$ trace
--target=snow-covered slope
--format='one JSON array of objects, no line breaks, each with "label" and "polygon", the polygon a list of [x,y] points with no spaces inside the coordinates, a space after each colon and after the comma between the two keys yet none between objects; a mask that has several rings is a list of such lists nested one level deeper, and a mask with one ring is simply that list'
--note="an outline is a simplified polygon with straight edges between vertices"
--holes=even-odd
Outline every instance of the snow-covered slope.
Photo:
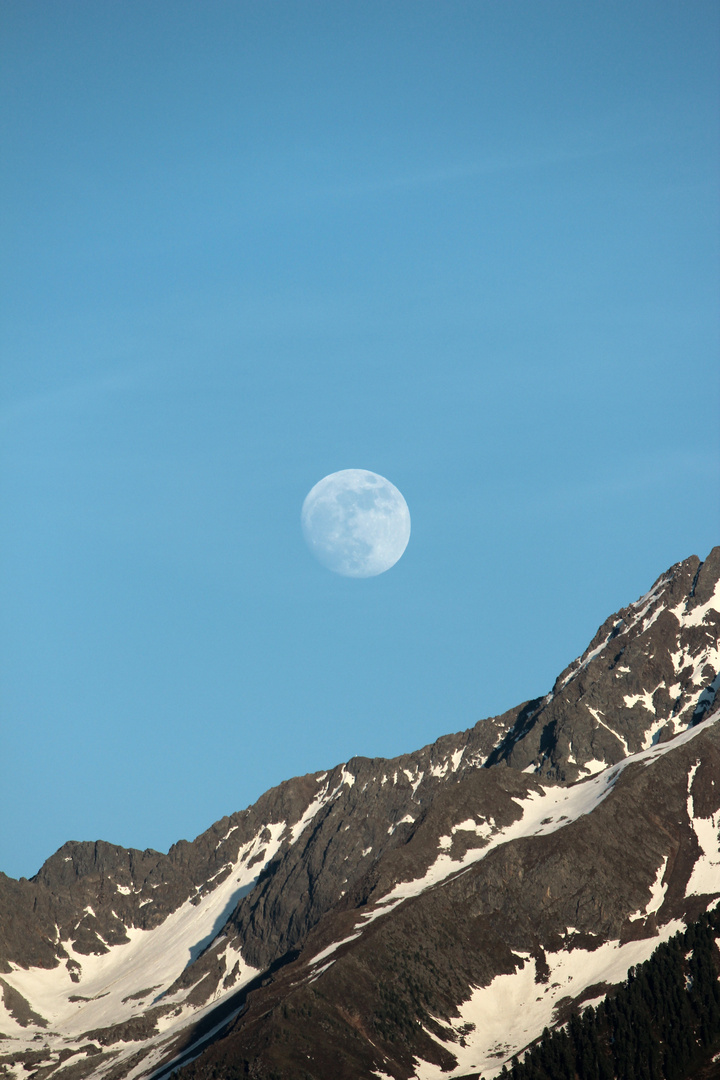
[{"label": "snow-covered slope", "polygon": [[[283,822],[265,826],[239,850],[235,862],[224,868],[223,882],[202,898],[191,897],[154,929],[127,928],[127,940],[98,955],[78,953],[70,940],[59,941],[71,962],[51,968],[24,968],[14,963],[1,978],[5,994],[0,1016],[0,1029],[5,1034],[4,1056],[26,1047],[30,1030],[32,1043],[50,1051],[42,1062],[44,1068],[67,1055],[68,1050],[93,1056],[93,1075],[103,1076],[112,1063],[158,1041],[157,1037],[143,1039],[141,1035],[154,1029],[164,1040],[198,1013],[198,999],[191,994],[196,985],[174,989],[175,981],[217,936],[241,897],[253,888],[261,871],[278,849],[287,825]],[[258,973],[243,961],[240,951],[228,941],[220,951],[230,976],[225,987],[216,989],[205,1010],[252,979]],[[114,1049],[106,1051],[96,1049],[109,1043]],[[262,850],[262,862],[252,860]],[[112,1039],[115,1033],[122,1036],[117,1043]]]},{"label": "snow-covered slope", "polygon": [[[653,916],[652,934],[638,938],[591,941],[589,949],[573,925],[566,928],[560,948],[545,951],[541,971],[538,962],[528,953],[517,954],[523,959],[514,973],[497,975],[487,986],[471,987],[470,997],[458,1006],[458,1015],[446,1026],[447,1036],[437,1039],[456,1058],[457,1066],[449,1072],[427,1062],[417,1061],[416,1080],[435,1080],[477,1072],[483,1080],[497,1076],[505,1065],[557,1020],[560,1003],[569,999],[582,999],[583,1005],[594,1004],[604,996],[605,989],[623,981],[629,968],[648,959],[659,945],[685,926],[680,917],[657,920],[669,887],[668,856],[664,857],[650,886],[650,897],[644,906],[626,917],[644,930]],[[516,836],[539,835],[567,827],[582,814],[591,813],[611,792],[625,768],[641,763],[647,767],[670,749],[674,751],[708,729],[703,725],[683,733],[678,739],[632,756],[594,779],[578,783],[568,789],[551,789],[527,799],[520,821],[495,839],[497,843],[508,843]],[[706,896],[713,907],[720,895],[720,813],[716,811],[705,818],[695,814],[692,785],[700,763],[696,760],[687,773],[687,816],[699,843],[699,851],[689,879],[685,884],[685,897]],[[405,896],[427,883],[423,881],[397,887]],[[717,711],[706,723],[717,725],[720,715]],[[585,996],[589,987],[603,989]]]}]

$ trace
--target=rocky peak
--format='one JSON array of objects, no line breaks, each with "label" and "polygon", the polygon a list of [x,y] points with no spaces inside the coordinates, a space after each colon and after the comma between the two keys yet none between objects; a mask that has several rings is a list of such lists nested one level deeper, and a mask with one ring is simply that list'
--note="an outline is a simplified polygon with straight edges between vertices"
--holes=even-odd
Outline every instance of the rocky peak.
[{"label": "rocky peak", "polygon": [[521,710],[512,728],[489,756],[486,765],[505,764],[562,781],[572,781],[620,761],[627,755],[669,738],[702,719],[712,709],[720,683],[720,547],[715,547],[703,564],[693,555],[660,576],[648,592],[604,621],[586,650],[560,674],[550,694]]}]

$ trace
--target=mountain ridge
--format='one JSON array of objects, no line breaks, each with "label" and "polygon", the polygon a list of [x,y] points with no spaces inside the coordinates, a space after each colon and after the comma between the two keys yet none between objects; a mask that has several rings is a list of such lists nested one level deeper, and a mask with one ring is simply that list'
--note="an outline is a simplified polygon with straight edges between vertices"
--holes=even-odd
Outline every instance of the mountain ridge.
[{"label": "mountain ridge", "polygon": [[[699,840],[717,848],[716,816],[720,810],[720,767],[716,699],[720,677],[720,550],[717,546],[703,563],[695,555],[669,568],[643,596],[604,621],[585,651],[559,675],[549,693],[396,759],[354,758],[331,769],[282,782],[250,806],[163,853],[122,848],[102,842],[67,842],[27,881],[0,876],[1,1067],[11,1077],[27,1076],[28,1054],[35,1055],[37,1078],[150,1077],[201,1055],[186,1075],[232,1075],[238,1061],[258,1076],[388,1076],[429,1080],[445,1064],[456,1077],[467,1055],[483,1061],[483,1076],[496,1075],[507,1058],[453,1025],[453,1017],[496,979],[539,981],[581,950],[588,970],[612,941],[619,956],[640,954],[679,920],[692,918],[720,894],[720,873]],[[560,905],[553,919],[545,911],[558,883],[575,886],[574,908]],[[615,881],[619,847],[628,834],[638,836],[622,882]],[[651,773],[672,790],[672,821],[645,779]],[[421,960],[398,961],[419,940],[416,916],[429,943]],[[303,1058],[279,1054],[289,1041],[318,1060],[313,1072]],[[496,911],[515,911],[514,934],[498,931]],[[563,987],[572,1003],[588,991],[575,976]],[[708,893],[690,892],[696,868],[713,887]],[[333,1064],[317,1039],[338,1035]],[[530,1030],[500,1039],[508,1054],[520,1037],[532,1042]],[[287,1019],[296,1009],[315,1009],[316,1022]],[[647,910],[665,883],[661,905]],[[529,912],[545,912],[532,929]]]}]

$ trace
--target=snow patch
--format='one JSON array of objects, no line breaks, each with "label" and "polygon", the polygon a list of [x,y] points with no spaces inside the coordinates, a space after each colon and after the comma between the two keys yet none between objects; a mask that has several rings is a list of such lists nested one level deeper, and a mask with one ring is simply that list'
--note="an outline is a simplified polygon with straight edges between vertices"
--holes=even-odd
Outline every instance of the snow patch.
[{"label": "snow patch", "polygon": [[336,962],[332,960],[320,968],[316,971],[308,981],[308,985],[312,984],[316,980]]},{"label": "snow patch", "polygon": [[475,819],[471,818],[452,826],[452,832],[454,833],[458,831],[470,831],[475,832],[477,825]]},{"label": "snow patch", "polygon": [[694,809],[694,800],[690,794],[695,774],[699,766],[699,761],[691,769],[688,776],[688,813],[702,854],[696,861],[686,889],[686,895],[720,894],[720,811],[707,818],[695,816]]},{"label": "snow patch", "polygon": [[[515,1054],[520,1052],[547,1027],[552,1027],[556,1006],[562,998],[579,996],[590,984],[605,982],[614,985],[624,980],[629,968],[648,959],[659,945],[685,926],[679,919],[665,925],[658,936],[621,944],[617,941],[606,942],[593,951],[574,949],[545,954],[550,972],[547,982],[536,982],[536,961],[522,958],[515,973],[496,976],[488,986],[472,988],[470,997],[458,1007],[458,1016],[451,1021],[447,1040],[440,1039],[426,1028],[426,1033],[456,1058],[456,1066],[447,1072],[430,1063],[415,1059],[415,1080],[443,1080],[479,1072],[483,1079],[496,1077]],[[447,1020],[437,1018],[442,1027],[448,1027]],[[462,1036],[465,1046],[457,1041]]]},{"label": "snow patch", "polygon": [[[629,606],[635,609],[634,616],[631,623],[626,627],[630,629],[635,626],[639,622],[644,619],[647,612],[658,597],[660,592],[670,579],[670,575],[664,574],[649,591]],[[648,626],[652,624],[659,615],[665,609],[663,605],[659,605],[653,615],[646,620]],[[641,632],[647,628],[644,623]]]},{"label": "snow patch", "polygon": [[668,861],[667,855],[658,869],[655,880],[651,886],[651,897],[644,910],[640,910],[629,916],[629,921],[635,921],[643,919],[659,910],[664,900],[667,889],[667,883],[663,886],[662,882],[666,869]]},{"label": "snow patch", "polygon": [[239,828],[239,824],[231,827],[221,839],[217,843],[215,848],[216,852],[221,845]]},{"label": "snow patch", "polygon": [[590,774],[588,775],[594,775],[605,770],[608,766],[607,762],[592,758],[586,761],[582,768]]},{"label": "snow patch", "polygon": [[414,824],[415,819],[411,815],[407,814],[401,819],[397,822],[390,825],[388,829],[388,835],[392,835],[398,826],[408,823],[409,824]]},{"label": "snow patch", "polygon": [[436,778],[442,778],[446,776],[453,760],[455,756],[454,754],[451,758],[447,759],[442,763],[436,763],[431,765],[430,771],[430,775]]},{"label": "snow patch", "polygon": [[655,709],[653,702],[653,695],[656,691],[651,692],[646,692],[629,695],[625,695],[623,700],[626,707],[631,708],[640,702],[646,710],[654,715]]},{"label": "snow patch", "polygon": [[[657,745],[660,734],[669,721],[661,718],[650,725],[646,730],[643,737],[643,749],[648,749],[653,746]],[[670,721],[673,725],[676,734],[678,727],[676,722]]]},{"label": "snow patch", "polygon": [[290,843],[294,844],[317,814],[329,800],[327,783],[322,790],[308,806],[301,817],[291,829],[290,838]]},{"label": "snow patch", "polygon": [[599,725],[603,727],[616,737],[620,741],[626,756],[630,754],[630,751],[626,740],[603,720],[601,711],[587,705],[588,710]]},{"label": "snow patch", "polygon": [[682,601],[676,608],[672,609],[682,626],[701,626],[705,621],[707,615],[711,612],[717,612],[720,608],[720,579],[716,582],[713,594],[705,604],[699,605],[690,611],[686,610],[687,601]]},{"label": "snow patch", "polygon": [[653,613],[644,620],[641,629],[641,633],[646,632],[653,624],[665,609],[663,605],[659,605]]},{"label": "snow patch", "polygon": [[207,879],[208,884],[213,881],[218,877],[226,870],[232,866],[232,862],[227,862],[220,867],[214,874]]},{"label": "snow patch", "polygon": [[348,943],[354,940],[360,936],[360,930],[343,939],[333,943],[311,958],[308,962],[308,966],[313,966],[330,956],[339,948],[343,945]]}]

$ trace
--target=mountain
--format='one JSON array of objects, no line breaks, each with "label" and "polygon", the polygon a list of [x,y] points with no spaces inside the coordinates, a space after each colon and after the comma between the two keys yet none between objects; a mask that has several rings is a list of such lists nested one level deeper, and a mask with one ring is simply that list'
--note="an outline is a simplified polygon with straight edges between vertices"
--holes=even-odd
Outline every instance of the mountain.
[{"label": "mountain", "polygon": [[667,570],[644,596],[605,621],[583,654],[561,673],[550,693],[395,760],[355,758],[331,770],[289,780],[190,842],[181,841],[164,854],[97,843],[67,842],[30,881],[0,877],[0,1076],[63,1080],[163,1077],[180,1068],[184,1080],[249,1076],[265,1080],[345,1080],[496,1076],[517,1052],[625,979],[626,972],[720,899],[720,593],[720,546],[702,563],[694,556]]}]

